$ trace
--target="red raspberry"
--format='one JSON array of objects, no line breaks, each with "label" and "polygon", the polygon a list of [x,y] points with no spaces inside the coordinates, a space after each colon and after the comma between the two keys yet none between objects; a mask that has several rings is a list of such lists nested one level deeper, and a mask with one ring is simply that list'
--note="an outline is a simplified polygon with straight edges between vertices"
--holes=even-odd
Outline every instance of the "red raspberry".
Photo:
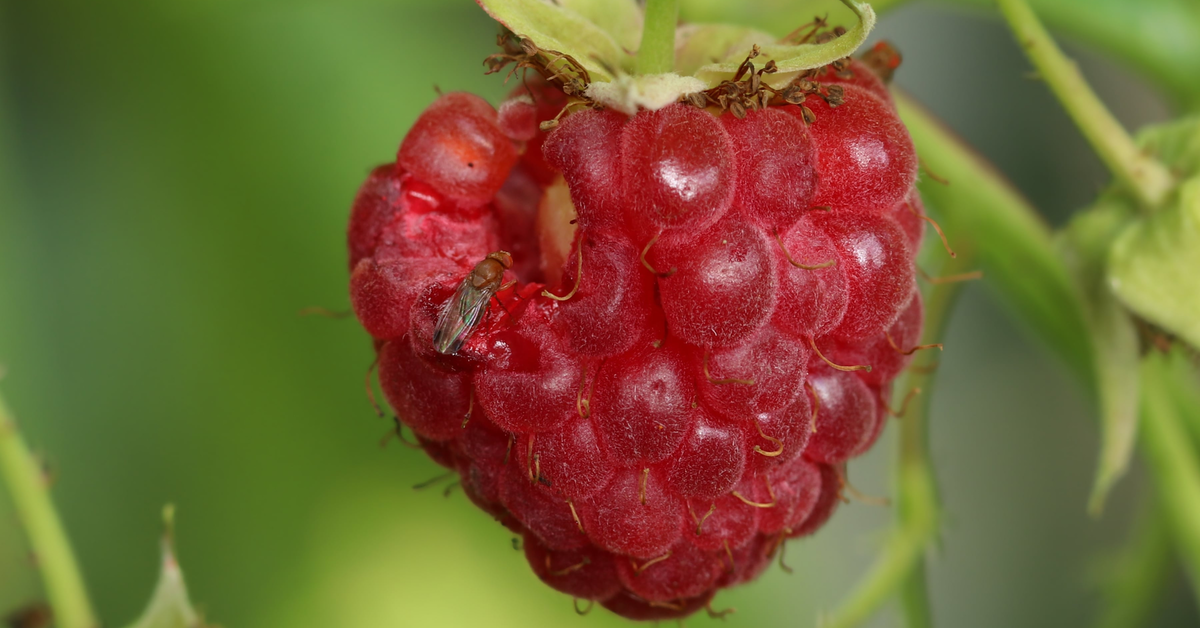
[{"label": "red raspberry", "polygon": [[814,533],[832,515],[842,490],[841,466],[870,447],[883,429],[889,384],[908,363],[921,332],[921,301],[914,291],[914,257],[923,233],[923,209],[914,187],[916,158],[882,81],[862,63],[852,60],[804,74],[804,103],[725,111],[680,102],[632,116],[595,106],[564,109],[566,94],[544,80],[528,80],[497,112],[476,96],[443,95],[419,118],[401,146],[398,162],[372,171],[355,201],[349,228],[352,303],[379,350],[379,379],[388,401],[433,459],[460,474],[468,498],[524,538],[525,554],[538,577],[556,589],[634,619],[676,619],[706,606],[719,589],[751,580],[765,569],[786,539]]},{"label": "red raspberry", "polygon": [[844,84],[844,103],[834,108],[821,99],[807,99],[816,118],[809,129],[817,156],[818,191],[813,204],[828,206],[834,209],[868,212],[885,212],[895,207],[911,190],[916,177],[917,160],[910,138],[891,105],[866,89],[852,84]]}]

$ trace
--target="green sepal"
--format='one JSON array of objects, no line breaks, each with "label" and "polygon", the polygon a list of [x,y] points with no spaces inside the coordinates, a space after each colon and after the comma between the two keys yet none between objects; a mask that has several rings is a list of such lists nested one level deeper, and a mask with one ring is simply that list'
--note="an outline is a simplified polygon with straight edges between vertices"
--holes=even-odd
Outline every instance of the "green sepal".
[{"label": "green sepal", "polygon": [[[608,82],[614,79],[613,73],[631,73],[643,26],[641,10],[631,0],[617,0],[611,3],[600,0],[563,0],[555,4],[545,0],[477,0],[478,4],[492,17],[519,37],[528,38],[541,48],[569,55],[587,69],[593,81]],[[778,44],[771,35],[747,27],[729,26],[699,26],[682,33],[687,39],[677,51],[677,73],[683,76],[695,76],[712,87],[733,76],[755,44],[761,47],[760,64],[774,59],[779,71],[763,79],[774,87],[785,84],[801,71],[818,68],[851,54],[864,42],[875,24],[875,15],[869,4],[852,0],[842,0],[858,20],[842,36],[822,44],[809,43],[796,45]]]},{"label": "green sepal", "polygon": [[1112,290],[1127,307],[1148,321],[1179,337],[1194,347],[1200,347],[1200,176],[1195,176],[1181,184],[1177,197],[1165,207],[1126,228],[1115,241],[1109,253],[1108,280]]},{"label": "green sepal", "polygon": [[[752,2],[732,2],[728,0],[680,0],[680,17],[684,22],[702,24],[735,24],[745,26],[769,33],[773,42],[810,22],[817,16],[826,16],[829,24],[839,24],[853,18],[853,14],[834,0],[756,0]],[[870,2],[874,10],[881,12],[880,7],[888,4],[887,0],[882,3],[878,0]]]},{"label": "green sepal", "polygon": [[1200,174],[1200,116],[1191,116],[1166,123],[1146,128],[1138,134],[1138,143],[1147,151],[1174,171],[1188,176]]},{"label": "green sepal", "polygon": [[[519,37],[528,38],[541,48],[569,55],[586,68],[593,80],[612,81],[611,69],[631,71],[634,57],[626,52],[612,35],[584,15],[563,5],[556,5],[544,0],[477,0],[478,4],[493,18]],[[575,5],[585,12],[599,10],[598,1],[582,0]]]},{"label": "green sepal", "polygon": [[[808,43],[795,45],[773,44],[762,47],[759,63],[775,60],[777,68],[776,74],[764,76],[764,80],[774,86],[785,84],[801,71],[818,68],[850,55],[864,42],[875,24],[875,14],[869,4],[848,0],[841,0],[857,17],[857,23],[839,37],[822,44]],[[734,75],[750,50],[730,50],[722,62],[705,65],[695,72],[695,76],[714,86]]]},{"label": "green sepal", "polygon": [[568,10],[573,11],[589,21],[611,36],[616,43],[628,53],[634,53],[639,48],[643,25],[643,12],[635,0],[558,0],[557,4]]},{"label": "green sepal", "polygon": [[720,60],[740,55],[744,58],[754,45],[764,46],[773,44],[777,39],[769,34],[749,27],[727,24],[699,24],[682,26],[676,36],[679,43],[676,53],[676,72],[684,76],[693,75],[702,67],[712,64],[716,60]]},{"label": "green sepal", "polygon": [[1134,219],[1135,207],[1125,198],[1110,194],[1103,197],[1090,209],[1076,215],[1059,237],[1059,250],[1068,269],[1074,275],[1084,302],[1084,311],[1093,352],[1092,366],[1100,415],[1101,441],[1096,472],[1088,507],[1092,516],[1098,516],[1113,485],[1126,471],[1133,452],[1137,432],[1139,381],[1139,343],[1137,330],[1131,316],[1109,289],[1106,279],[1107,253],[1114,239]]},{"label": "green sepal", "polygon": [[173,531],[174,507],[169,505],[164,508],[164,518],[165,530],[162,541],[162,558],[160,575],[153,594],[141,617],[126,628],[209,628],[200,614],[192,607],[182,571],[176,559],[174,548]]}]

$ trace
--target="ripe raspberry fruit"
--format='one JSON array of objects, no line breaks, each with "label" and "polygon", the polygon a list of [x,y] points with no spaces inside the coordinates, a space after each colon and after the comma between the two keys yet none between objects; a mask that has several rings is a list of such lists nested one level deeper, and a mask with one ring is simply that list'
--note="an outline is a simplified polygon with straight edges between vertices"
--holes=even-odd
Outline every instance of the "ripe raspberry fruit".
[{"label": "ripe raspberry fruit", "polygon": [[864,63],[850,58],[800,72],[783,86],[764,86],[773,65],[755,68],[756,49],[729,81],[653,107],[625,107],[588,94],[587,71],[567,57],[539,50],[533,42],[504,38],[505,52],[488,60],[493,70],[512,61],[547,78],[528,77],[497,110],[475,96],[454,92],[434,100],[401,144],[397,162],[373,170],[354,201],[349,230],[351,303],[378,350],[380,384],[398,419],[437,462],[459,473],[468,498],[522,537],[530,567],[549,586],[633,619],[680,618],[707,606],[719,589],[755,579],[787,539],[813,534],[838,505],[845,463],[869,449],[884,427],[890,383],[907,364],[920,336],[922,308],[914,283],[914,256],[923,234],[922,209],[914,186],[916,157],[882,80]]}]

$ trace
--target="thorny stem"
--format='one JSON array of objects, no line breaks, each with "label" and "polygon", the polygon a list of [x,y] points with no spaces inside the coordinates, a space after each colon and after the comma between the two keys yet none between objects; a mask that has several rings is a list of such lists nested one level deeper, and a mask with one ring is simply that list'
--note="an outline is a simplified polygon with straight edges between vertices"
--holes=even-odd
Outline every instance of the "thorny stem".
[{"label": "thorny stem", "polygon": [[642,38],[636,59],[637,74],[660,74],[672,72],[674,68],[675,46],[675,34],[678,18],[678,0],[647,0]]},{"label": "thorny stem", "polygon": [[[925,583],[924,552],[937,531],[940,514],[934,477],[927,446],[927,427],[932,395],[937,355],[930,351],[917,354],[899,390],[919,388],[924,392],[911,410],[899,422],[900,429],[896,470],[896,522],[875,564],[839,608],[822,622],[823,628],[845,628],[863,623],[893,595],[899,592],[910,628],[925,628],[933,625]],[[964,283],[934,285],[927,296],[926,325],[922,343],[937,343],[942,338],[957,296]],[[973,264],[973,249],[967,248],[959,256],[958,263]]]},{"label": "thorny stem", "polygon": [[78,565],[63,527],[51,499],[37,462],[19,433],[14,419],[0,395],[0,472],[12,498],[17,515],[25,529],[57,623],[60,628],[95,628],[99,625],[94,615]]},{"label": "thorny stem", "polygon": [[1161,205],[1176,182],[1164,166],[1140,150],[1129,135],[1107,109],[1080,73],[1075,63],[1063,54],[1025,0],[996,0],[1020,45],[1094,149],[1114,175],[1125,183],[1136,195],[1145,209],[1152,210]]},{"label": "thorny stem", "polygon": [[1153,352],[1143,358],[1141,370],[1141,397],[1142,443],[1145,457],[1157,484],[1163,508],[1181,560],[1189,574],[1195,599],[1200,600],[1200,461],[1183,424],[1186,419],[1181,411],[1181,401],[1170,383],[1172,366],[1163,355]]}]

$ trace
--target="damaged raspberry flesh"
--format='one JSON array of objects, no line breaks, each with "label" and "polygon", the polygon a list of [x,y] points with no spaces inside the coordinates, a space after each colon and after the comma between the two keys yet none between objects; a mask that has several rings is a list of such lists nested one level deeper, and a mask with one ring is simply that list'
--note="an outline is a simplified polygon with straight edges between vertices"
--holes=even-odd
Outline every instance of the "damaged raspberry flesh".
[{"label": "damaged raspberry flesh", "polygon": [[[914,256],[923,236],[923,209],[914,187],[916,156],[882,81],[858,60],[808,74],[820,87],[799,105],[781,103],[734,114],[681,102],[633,115],[578,105],[559,115],[569,98],[547,82],[532,78],[496,110],[477,96],[451,92],[433,102],[402,141],[397,162],[373,170],[354,201],[348,234],[354,312],[375,341],[381,387],[398,418],[437,462],[461,474],[464,491],[475,504],[522,537],[529,566],[546,585],[634,620],[681,618],[708,606],[718,590],[757,578],[788,539],[810,535],[824,525],[840,502],[846,462],[870,449],[885,425],[891,381],[907,366],[921,335],[922,305],[914,281]],[[480,261],[503,250],[512,262],[492,278],[487,303],[450,352],[433,347],[449,304]],[[547,203],[555,190],[570,190],[570,207]]]}]

